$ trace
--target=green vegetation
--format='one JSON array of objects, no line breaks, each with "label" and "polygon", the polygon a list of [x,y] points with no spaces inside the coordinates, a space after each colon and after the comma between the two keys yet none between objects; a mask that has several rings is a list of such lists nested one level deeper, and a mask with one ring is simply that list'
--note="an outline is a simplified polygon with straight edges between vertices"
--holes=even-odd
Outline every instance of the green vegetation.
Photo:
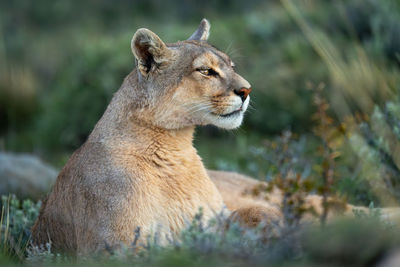
[{"label": "green vegetation", "polygon": [[26,248],[28,247],[30,238],[30,229],[33,225],[38,215],[41,202],[35,203],[29,200],[20,201],[13,195],[9,197],[2,196],[1,202],[0,231],[0,263],[1,261],[1,256],[6,256],[11,259],[19,261],[24,261],[26,254]]},{"label": "green vegetation", "polygon": [[[130,50],[130,40],[137,27],[148,27],[167,42],[186,39],[193,31],[202,17],[208,18],[212,25],[210,42],[232,57],[238,67],[238,72],[251,82],[253,89],[251,107],[241,128],[232,132],[220,131],[212,127],[199,129],[194,143],[208,168],[238,171],[265,180],[285,191],[287,204],[284,211],[296,215],[287,221],[289,229],[279,238],[264,242],[257,231],[244,233],[238,226],[214,234],[194,222],[192,227],[184,232],[180,241],[165,248],[154,245],[136,255],[131,249],[121,254],[101,255],[83,261],[85,265],[122,265],[128,263],[143,265],[242,265],[288,264],[306,266],[326,264],[337,265],[374,265],[399,245],[399,237],[391,226],[378,220],[375,210],[369,215],[358,213],[355,220],[307,228],[296,226],[297,216],[303,217],[303,196],[310,192],[324,195],[327,212],[331,206],[328,199],[365,205],[372,203],[379,207],[399,205],[400,197],[400,3],[395,0],[349,0],[345,1],[291,0],[271,1],[249,0],[186,2],[176,0],[120,1],[26,1],[0,1],[0,125],[0,151],[26,152],[38,155],[60,168],[73,151],[83,143],[125,76],[134,68],[134,60]],[[39,261],[63,265],[81,263],[53,253],[51,247],[26,251],[30,229],[38,212],[39,204],[11,197],[2,199],[0,227],[0,266]]]},{"label": "green vegetation", "polygon": [[[233,224],[228,227],[224,223],[222,215],[206,226],[201,223],[201,213],[194,219],[190,227],[182,232],[179,239],[171,241],[169,245],[161,247],[155,238],[148,239],[148,243],[138,251],[134,248],[142,245],[133,241],[133,248],[126,247],[116,251],[110,250],[93,256],[76,259],[69,256],[52,253],[50,243],[46,247],[36,248],[30,247],[26,250],[29,232],[41,204],[28,201],[20,202],[14,197],[3,197],[2,210],[7,212],[2,214],[0,227],[0,263],[4,266],[20,266],[24,263],[29,265],[58,266],[74,265],[79,266],[122,266],[127,264],[137,266],[241,266],[245,264],[251,264],[255,266],[265,266],[266,262],[273,266],[281,266],[281,264],[290,264],[290,266],[311,266],[325,264],[348,266],[362,266],[379,263],[394,249],[400,245],[400,237],[397,230],[381,218],[379,211],[371,207],[369,212],[357,212],[355,219],[339,221],[329,224],[322,228],[317,225],[292,228],[285,226],[274,226],[282,233],[279,238],[265,239],[266,235],[261,228],[249,230],[240,228],[237,224]],[[140,230],[135,232],[140,235]]]}]

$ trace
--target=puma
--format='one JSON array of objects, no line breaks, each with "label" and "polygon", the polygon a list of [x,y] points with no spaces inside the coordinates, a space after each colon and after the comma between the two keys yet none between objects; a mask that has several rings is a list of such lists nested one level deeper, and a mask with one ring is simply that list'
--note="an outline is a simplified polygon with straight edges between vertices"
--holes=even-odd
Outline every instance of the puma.
[{"label": "puma", "polygon": [[60,173],[52,190],[42,207],[38,218],[32,230],[32,238],[35,245],[50,242],[55,250],[85,253],[100,250],[107,244],[111,246],[133,241],[135,228],[140,227],[142,236],[158,233],[161,240],[177,236],[201,209],[206,221],[224,210],[224,204],[221,195],[209,177],[202,161],[192,143],[195,126],[211,124],[226,129],[237,128],[241,123],[250,100],[251,85],[234,70],[234,64],[228,56],[207,43],[210,25],[204,18],[198,28],[188,40],[166,45],[156,34],[147,29],[139,29],[132,38],[131,48],[137,62],[137,67],[126,78],[87,140],[70,158]]}]

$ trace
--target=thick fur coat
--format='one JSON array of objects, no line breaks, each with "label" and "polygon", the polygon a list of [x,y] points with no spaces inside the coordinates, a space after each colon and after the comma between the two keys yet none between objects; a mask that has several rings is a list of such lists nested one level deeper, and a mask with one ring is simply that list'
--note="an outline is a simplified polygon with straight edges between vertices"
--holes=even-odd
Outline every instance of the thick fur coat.
[{"label": "thick fur coat", "polygon": [[157,233],[161,241],[176,236],[193,218],[202,209],[205,221],[223,211],[224,205],[221,195],[209,177],[192,143],[195,125],[213,124],[225,128],[235,128],[240,125],[249,101],[250,84],[234,71],[232,61],[223,53],[206,43],[210,24],[203,19],[198,30],[186,41],[166,45],[157,35],[146,29],[139,29],[132,38],[132,50],[138,65],[126,78],[87,140],[71,157],[59,175],[53,188],[42,208],[39,217],[32,230],[32,237],[35,244],[51,242],[54,249],[73,252],[84,253],[100,250],[106,246],[116,246],[122,243],[128,244],[133,241],[135,229],[140,228],[142,237]]}]

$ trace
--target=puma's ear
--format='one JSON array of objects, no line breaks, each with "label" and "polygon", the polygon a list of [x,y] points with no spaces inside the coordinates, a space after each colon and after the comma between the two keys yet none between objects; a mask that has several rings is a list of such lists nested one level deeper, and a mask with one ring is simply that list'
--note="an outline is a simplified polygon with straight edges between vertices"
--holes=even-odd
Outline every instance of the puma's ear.
[{"label": "puma's ear", "polygon": [[144,28],[142,28],[137,30],[132,39],[131,44],[131,48],[134,55],[138,62],[138,68],[143,75],[146,75],[153,70],[158,67],[162,63],[168,61],[169,56],[170,52],[164,43],[156,34],[149,30]]},{"label": "puma's ear", "polygon": [[210,24],[207,19],[203,18],[199,26],[198,29],[187,39],[190,40],[207,41],[208,40],[210,28]]}]

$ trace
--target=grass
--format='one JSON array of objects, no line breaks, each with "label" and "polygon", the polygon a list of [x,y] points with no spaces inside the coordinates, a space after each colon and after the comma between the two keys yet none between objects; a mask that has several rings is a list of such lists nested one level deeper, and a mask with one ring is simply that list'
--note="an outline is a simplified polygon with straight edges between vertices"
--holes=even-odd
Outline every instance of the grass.
[{"label": "grass", "polygon": [[[328,264],[334,266],[359,266],[372,265],[380,262],[387,257],[392,250],[400,246],[400,241],[398,228],[382,218],[378,210],[371,207],[369,212],[357,212],[355,218],[336,221],[327,224],[323,227],[317,224],[303,224],[294,228],[287,226],[274,226],[279,227],[280,237],[266,238],[269,234],[260,229],[244,229],[236,224],[231,224],[228,229],[221,216],[207,224],[203,224],[201,220],[201,213],[195,218],[188,228],[183,231],[178,239],[172,241],[169,245],[161,246],[157,243],[157,239],[150,238],[148,243],[139,250],[134,247],[141,245],[136,243],[131,247],[123,247],[117,251],[107,250],[96,255],[74,258],[61,254],[57,254],[51,251],[51,245],[41,248],[26,247],[29,240],[28,234],[41,203],[33,203],[29,201],[19,201],[13,196],[3,198],[2,209],[6,211],[1,216],[1,223],[0,263],[4,266],[29,266],[33,265],[50,266],[123,266],[127,265],[142,266],[241,266],[245,265],[260,266],[279,266],[283,264],[291,266],[311,266]],[[11,240],[23,240],[16,243]]]},{"label": "grass", "polygon": [[40,202],[34,203],[29,200],[20,201],[14,195],[8,196],[10,197],[3,196],[2,199],[0,223],[0,254],[5,255],[9,258],[18,262],[24,261],[26,254],[26,248],[28,247],[30,240],[30,230],[38,214],[41,203]]}]

